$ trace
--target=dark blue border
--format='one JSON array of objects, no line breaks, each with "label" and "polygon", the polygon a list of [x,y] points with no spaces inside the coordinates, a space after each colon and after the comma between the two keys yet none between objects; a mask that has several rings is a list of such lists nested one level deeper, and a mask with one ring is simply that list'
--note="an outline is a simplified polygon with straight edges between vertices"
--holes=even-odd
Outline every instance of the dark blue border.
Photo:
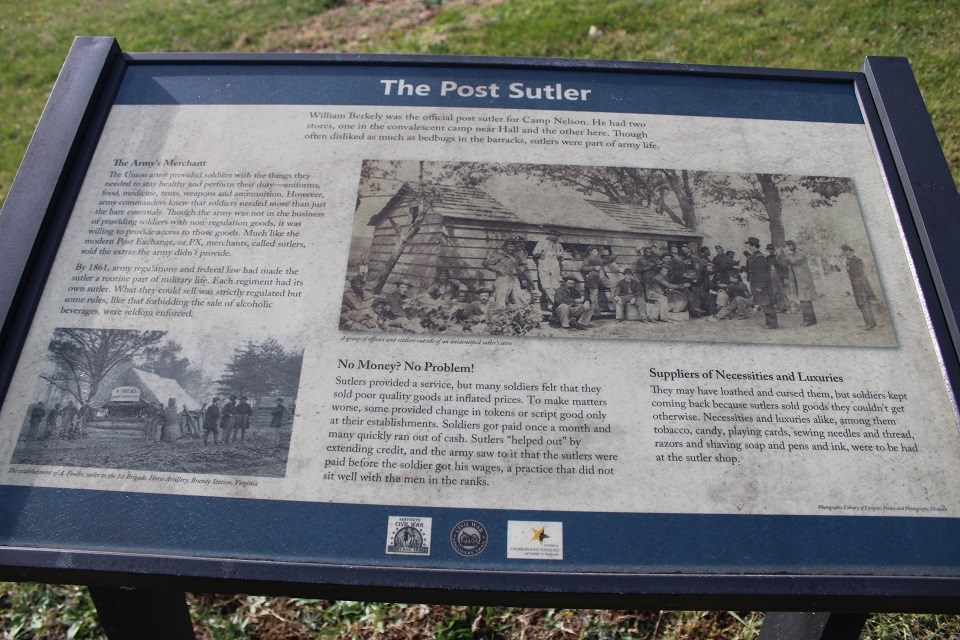
[{"label": "dark blue border", "polygon": [[[586,111],[632,114],[653,114],[862,124],[862,115],[852,86],[847,83],[630,73],[520,70],[501,68],[374,67],[357,65],[233,64],[154,64],[129,66],[115,104],[196,105],[225,104],[311,105],[319,109],[327,105],[370,105]],[[586,101],[510,98],[508,87],[512,82],[534,87],[560,84],[565,88],[590,89]],[[472,86],[497,84],[500,97],[459,97],[453,94],[440,96],[441,82],[446,80]],[[424,96],[387,96],[381,80],[399,80],[430,86],[431,94]]]},{"label": "dark blue border", "polygon": [[[412,507],[298,502],[84,490],[4,486],[0,488],[0,546],[131,552],[175,556],[368,566],[511,571],[645,573],[766,573],[960,576],[960,518],[910,517],[709,515],[650,513],[646,514]],[[563,523],[564,561],[536,561],[506,559],[507,520],[539,520]],[[432,554],[428,557],[386,555],[387,519],[390,515],[432,517]],[[489,547],[476,558],[464,558],[455,553],[448,539],[455,524],[464,519],[480,520],[489,532]]]}]

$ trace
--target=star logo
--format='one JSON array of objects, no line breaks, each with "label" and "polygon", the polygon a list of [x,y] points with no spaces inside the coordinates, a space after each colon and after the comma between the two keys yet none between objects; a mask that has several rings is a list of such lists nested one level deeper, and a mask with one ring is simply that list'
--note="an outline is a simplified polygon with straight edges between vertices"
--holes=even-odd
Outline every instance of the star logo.
[{"label": "star logo", "polygon": [[542,547],[545,539],[547,539],[551,537],[545,533],[545,526],[538,529],[532,528],[533,534],[531,541],[538,541]]}]

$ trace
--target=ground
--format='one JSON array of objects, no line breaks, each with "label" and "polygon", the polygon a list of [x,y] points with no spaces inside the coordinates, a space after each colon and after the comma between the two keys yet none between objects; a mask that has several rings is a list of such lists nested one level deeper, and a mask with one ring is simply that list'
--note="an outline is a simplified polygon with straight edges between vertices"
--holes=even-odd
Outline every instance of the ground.
[{"label": "ground", "polygon": [[116,434],[103,429],[90,429],[82,439],[19,440],[11,461],[15,464],[54,465],[108,469],[271,477],[281,477],[285,475],[290,436],[289,426],[281,430],[282,445],[278,447],[278,433],[264,424],[256,424],[247,433],[246,442],[214,445],[211,437],[209,446],[204,446],[201,438],[186,436],[171,442],[155,442],[140,434]]},{"label": "ground", "polygon": [[759,344],[837,345],[856,346],[896,346],[897,342],[885,313],[875,306],[878,327],[870,332],[865,329],[861,315],[852,298],[847,300],[824,297],[814,302],[818,325],[804,327],[799,312],[778,314],[779,330],[770,330],[763,328],[763,314],[754,309],[750,318],[742,319],[734,318],[718,321],[707,318],[698,318],[680,322],[664,323],[617,322],[607,318],[592,321],[587,331],[576,331],[546,326],[530,334],[532,336],[556,336],[586,338],[623,338],[651,340]]}]

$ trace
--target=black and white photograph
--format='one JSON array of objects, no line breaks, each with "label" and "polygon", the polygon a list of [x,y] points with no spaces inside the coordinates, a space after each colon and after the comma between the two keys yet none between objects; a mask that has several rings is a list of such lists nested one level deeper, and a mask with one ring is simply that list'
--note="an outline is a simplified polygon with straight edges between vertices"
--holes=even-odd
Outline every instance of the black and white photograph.
[{"label": "black and white photograph", "polygon": [[250,336],[107,328],[58,328],[53,331],[44,365],[25,415],[11,464],[20,464],[250,476],[281,477],[285,475],[304,351],[297,340],[279,336]]},{"label": "black and white photograph", "polygon": [[374,160],[362,163],[353,235],[340,318],[341,330],[358,331],[697,341],[703,342],[892,347],[898,346],[853,182],[850,178],[620,167]]}]

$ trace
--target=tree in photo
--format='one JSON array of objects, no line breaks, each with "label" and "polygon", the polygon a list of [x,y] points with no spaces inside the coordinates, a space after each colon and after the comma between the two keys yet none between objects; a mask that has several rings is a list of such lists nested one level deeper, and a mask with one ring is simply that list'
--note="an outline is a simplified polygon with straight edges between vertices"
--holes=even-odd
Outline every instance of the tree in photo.
[{"label": "tree in photo", "polygon": [[[464,165],[432,163],[420,161],[417,181],[414,187],[417,202],[409,207],[409,220],[402,224],[390,217],[389,222],[396,237],[395,245],[379,270],[368,282],[367,287],[374,295],[379,295],[388,281],[389,277],[404,251],[421,229],[426,218],[424,214],[431,206],[439,200],[442,192],[441,184],[462,184],[466,182],[468,173],[463,169]],[[383,182],[396,184],[401,183],[397,176],[401,164],[395,161],[383,164],[365,163],[362,172],[362,186],[358,196],[358,200],[368,194],[379,193],[383,188]]]},{"label": "tree in photo", "polygon": [[771,243],[778,247],[783,247],[786,239],[783,217],[783,205],[785,197],[804,198],[812,208],[831,205],[842,193],[852,193],[852,183],[848,178],[828,177],[800,177],[756,173],[735,176],[707,174],[704,179],[704,191],[710,199],[725,206],[738,207],[745,213],[744,217],[735,219],[745,225],[748,214],[769,223]]},{"label": "tree in photo", "polygon": [[201,375],[200,369],[192,365],[190,359],[186,357],[181,357],[182,347],[177,341],[168,340],[157,348],[144,353],[140,358],[139,367],[162,377],[176,380],[184,389],[193,394],[200,390]]},{"label": "tree in photo", "polygon": [[685,170],[663,169],[647,169],[623,167],[549,165],[517,165],[498,166],[495,172],[533,177],[541,182],[553,182],[572,187],[587,197],[599,197],[611,203],[645,205],[675,222],[696,231],[697,221],[695,202],[695,181],[697,174]]},{"label": "tree in photo", "polygon": [[98,392],[100,384],[113,368],[138,356],[151,354],[167,333],[163,331],[143,331],[119,329],[70,329],[60,328],[55,330],[49,346],[49,357],[55,365],[55,373],[40,377],[54,386],[68,393],[81,403],[89,402]]},{"label": "tree in photo", "polygon": [[661,197],[659,207],[670,217],[675,221],[693,230],[697,230],[697,218],[694,193],[694,184],[699,173],[692,174],[687,170],[658,169],[668,183],[680,210],[679,216],[670,208],[666,197]]},{"label": "tree in photo", "polygon": [[235,349],[231,359],[226,366],[226,372],[218,381],[221,394],[246,395],[254,397],[267,396],[291,396],[296,395],[302,364],[303,350],[286,351],[276,339],[269,338],[258,344],[251,341]]}]

